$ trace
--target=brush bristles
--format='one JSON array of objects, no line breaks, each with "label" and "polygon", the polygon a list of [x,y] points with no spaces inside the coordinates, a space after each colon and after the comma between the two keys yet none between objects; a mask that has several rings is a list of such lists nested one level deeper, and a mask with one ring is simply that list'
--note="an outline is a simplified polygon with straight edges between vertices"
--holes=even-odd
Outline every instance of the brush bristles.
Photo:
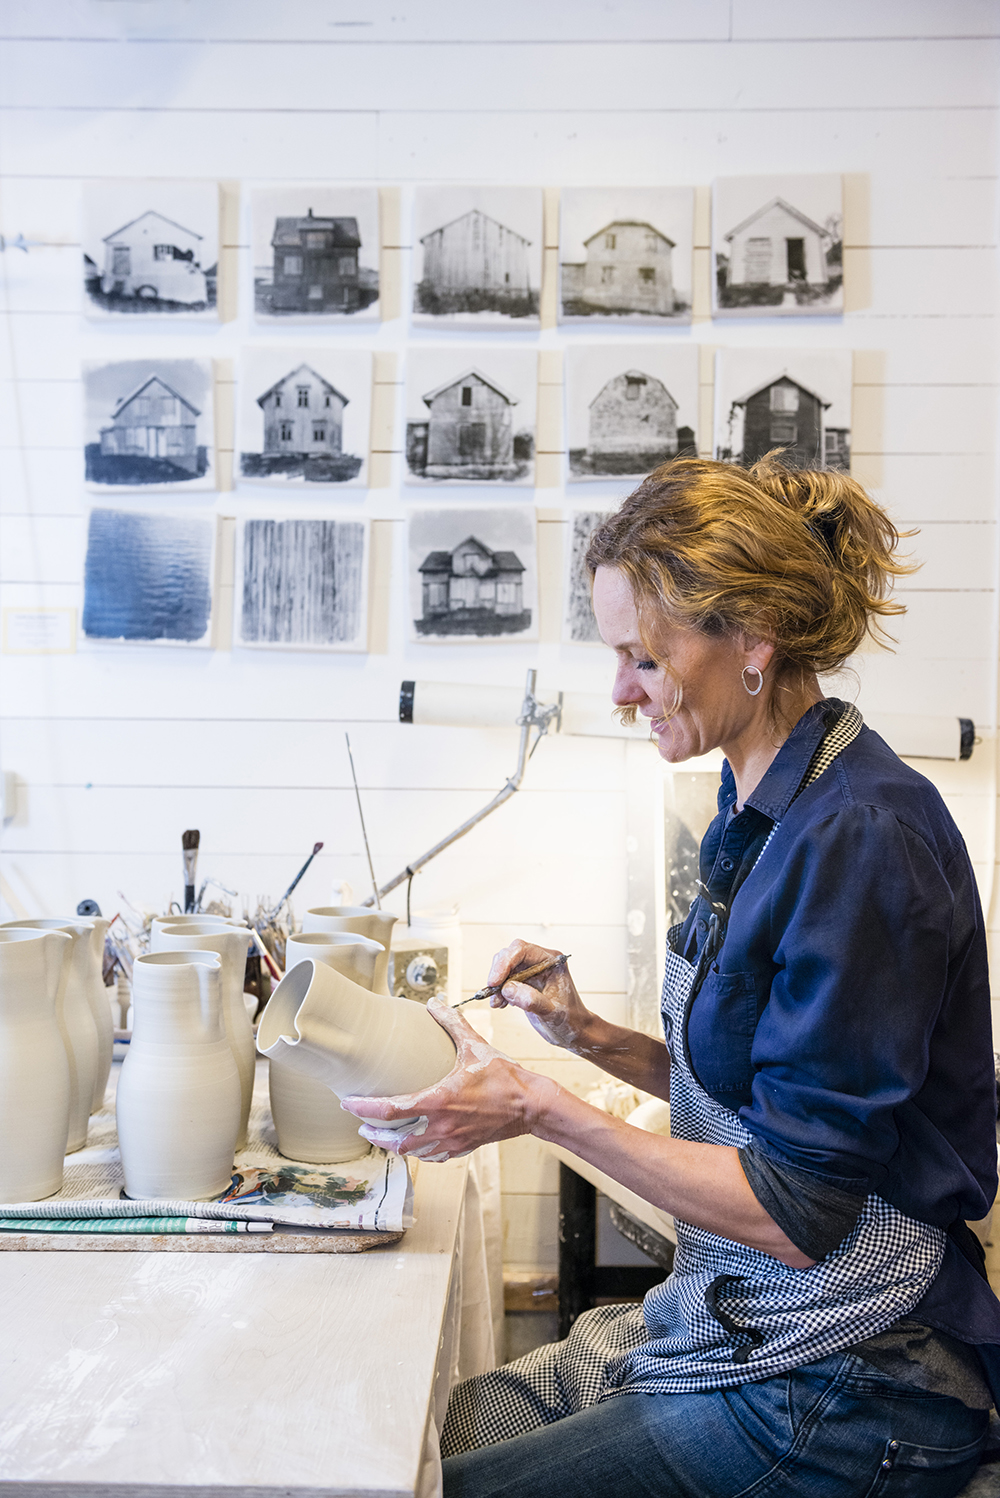
[{"label": "brush bristles", "polygon": [[197,850],[200,842],[200,830],[187,830],[182,833],[182,849],[185,851]]}]

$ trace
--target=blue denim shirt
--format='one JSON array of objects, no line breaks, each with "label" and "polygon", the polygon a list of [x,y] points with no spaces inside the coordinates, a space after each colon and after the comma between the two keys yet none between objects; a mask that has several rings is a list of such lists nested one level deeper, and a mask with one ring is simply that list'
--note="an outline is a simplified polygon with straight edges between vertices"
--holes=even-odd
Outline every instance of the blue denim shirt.
[{"label": "blue denim shirt", "polygon": [[[829,698],[803,714],[739,815],[729,818],[737,790],[728,763],[723,769],[718,812],[701,846],[701,878],[706,888],[686,918],[677,948],[693,962],[704,945],[713,906],[725,925],[725,938],[690,1012],[687,1042],[693,1070],[707,1092],[738,1115],[763,1152],[846,1191],[876,1193],[911,1217],[942,1227],[985,1217],[997,1189],[996,1103],[985,932],[976,885],[963,839],[936,789],[866,727],[815,783],[795,797],[814,751],[843,706]],[[951,1243],[941,1273],[913,1315],[968,1341],[1000,1343],[1000,1302]],[[755,867],[762,846],[776,823],[778,829]]]}]

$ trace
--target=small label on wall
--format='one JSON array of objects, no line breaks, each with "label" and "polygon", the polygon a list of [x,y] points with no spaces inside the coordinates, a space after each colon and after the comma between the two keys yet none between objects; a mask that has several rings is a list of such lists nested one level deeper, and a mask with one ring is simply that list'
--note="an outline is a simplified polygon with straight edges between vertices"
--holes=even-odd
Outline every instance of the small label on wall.
[{"label": "small label on wall", "polygon": [[76,649],[76,608],[40,609],[8,608],[3,609],[2,651],[9,654],[38,654],[73,653]]}]

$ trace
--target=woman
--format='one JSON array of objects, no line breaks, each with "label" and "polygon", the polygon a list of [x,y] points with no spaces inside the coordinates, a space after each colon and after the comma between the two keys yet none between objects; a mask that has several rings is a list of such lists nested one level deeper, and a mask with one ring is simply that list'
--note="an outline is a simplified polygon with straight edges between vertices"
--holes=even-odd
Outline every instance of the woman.
[{"label": "woman", "polygon": [[845,475],[683,460],[660,467],[594,534],[587,556],[600,635],[619,659],[613,699],[625,716],[645,715],[662,757],[673,764],[721,746],[725,754],[717,817],[702,842],[700,893],[683,925],[670,931],[663,998],[666,1045],[589,1013],[564,967],[523,985],[510,975],[545,953],[517,940],[495,958],[490,978],[546,1039],[671,1103],[672,1138],[647,1136],[493,1051],[454,1012],[434,1009],[459,1046],[457,1067],[439,1087],[399,1100],[350,1099],[351,1110],[387,1120],[419,1112],[419,1130],[402,1139],[369,1127],[368,1138],[435,1161],[526,1132],[565,1146],[676,1218],[678,1246],[673,1274],[638,1306],[603,1307],[579,1317],[568,1339],[455,1389],[443,1437],[446,1494],[632,1495],[956,1494],[976,1467],[988,1421],[990,1365],[1000,1343],[1000,1313],[966,1222],[986,1216],[996,1190],[995,1099],[983,920],[963,840],[934,787],[896,757],[850,705],[822,695],[817,676],[837,670],[897,605],[889,601],[899,537],[886,515]]}]

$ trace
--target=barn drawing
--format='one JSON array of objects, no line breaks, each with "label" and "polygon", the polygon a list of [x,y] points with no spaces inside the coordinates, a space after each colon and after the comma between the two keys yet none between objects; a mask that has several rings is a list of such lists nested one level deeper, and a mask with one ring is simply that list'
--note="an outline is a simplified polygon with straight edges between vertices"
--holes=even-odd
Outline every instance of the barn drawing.
[{"label": "barn drawing", "polygon": [[356,216],[316,216],[310,206],[305,216],[280,216],[276,218],[271,241],[273,263],[271,285],[259,281],[256,288],[258,309],[275,313],[352,313],[369,304],[377,293],[377,276],[373,288],[359,264],[360,238]]},{"label": "barn drawing", "polygon": [[214,299],[215,267],[203,268],[200,260],[203,236],[151,209],[104,237],[105,259],[97,289],[105,296],[118,300],[138,299],[147,304],[166,303],[189,308],[208,306]]},{"label": "barn drawing", "polygon": [[672,316],[676,310],[671,255],[676,243],[646,221],[614,220],[585,241],[586,260],[578,263],[564,262],[562,266],[562,297],[564,314],[576,315],[597,313]]},{"label": "barn drawing", "polygon": [[420,634],[470,634],[488,636],[523,632],[531,624],[531,610],[524,608],[523,564],[515,552],[506,550],[493,551],[471,534],[452,550],[432,550],[419,567],[422,587],[422,617],[414,622]]},{"label": "barn drawing", "polygon": [[582,474],[634,474],[645,473],[676,456],[682,434],[690,446],[694,434],[687,428],[678,429],[677,420],[678,403],[662,381],[638,369],[629,369],[607,381],[589,405],[588,447],[570,450],[570,471]]},{"label": "barn drawing", "polygon": [[724,235],[725,252],[717,256],[717,289],[720,306],[803,305],[828,300],[841,286],[840,239],[781,197],[775,197]]},{"label": "barn drawing", "polygon": [[538,312],[538,294],[531,286],[528,251],[531,241],[476,208],[421,237],[424,255],[422,279],[415,289],[415,311],[436,315],[458,312],[496,311],[512,316],[528,316]]},{"label": "barn drawing", "polygon": [[517,400],[474,367],[421,397],[429,412],[428,420],[407,423],[407,460],[411,473],[431,479],[500,480],[516,478],[522,470],[523,458],[532,456],[516,452],[512,413]]},{"label": "barn drawing", "polygon": [[263,414],[263,452],[241,452],[241,472],[248,477],[284,475],[322,481],[342,481],[357,475],[363,459],[343,452],[343,412],[350,400],[331,383],[304,362],[277,381],[260,395],[256,402]]},{"label": "barn drawing", "polygon": [[103,483],[145,483],[196,477],[205,471],[206,449],[198,447],[196,421],[201,412],[194,405],[157,375],[152,375],[137,388],[117,402],[112,412],[110,424],[100,429],[99,455],[88,448],[87,457],[88,477]]},{"label": "barn drawing", "polygon": [[[784,462],[800,467],[822,467],[825,461],[824,414],[831,404],[783,371],[782,376],[758,386],[732,403],[731,422],[741,407],[744,415],[742,450],[736,460],[745,465],[752,464],[774,448],[784,448]],[[849,467],[848,433],[837,428],[847,459],[830,466]]]}]

